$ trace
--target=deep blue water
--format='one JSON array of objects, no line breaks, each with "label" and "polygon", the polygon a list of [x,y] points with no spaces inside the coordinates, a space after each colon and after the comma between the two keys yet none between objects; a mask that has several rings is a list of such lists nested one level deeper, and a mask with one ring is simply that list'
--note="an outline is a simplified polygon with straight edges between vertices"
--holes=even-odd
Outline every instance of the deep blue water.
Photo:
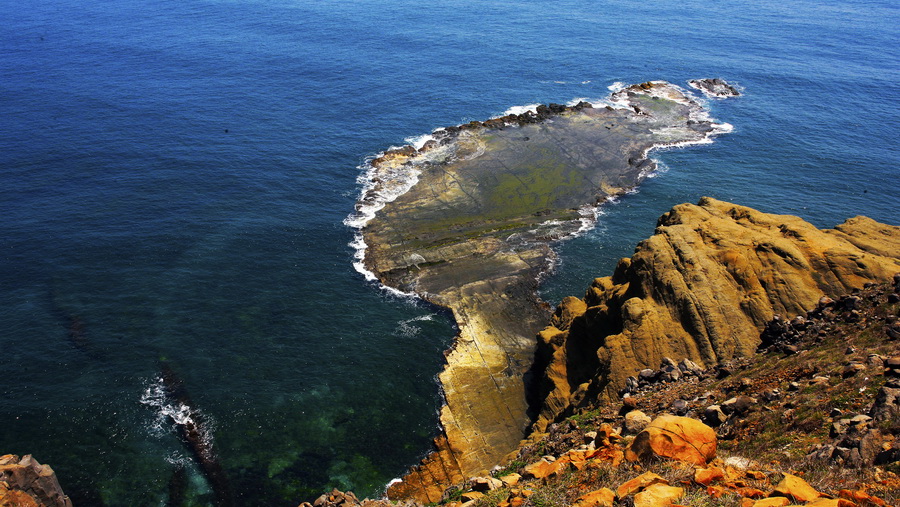
[{"label": "deep blue water", "polygon": [[140,403],[164,363],[172,367],[212,426],[217,450],[241,505],[294,505],[334,486],[371,496],[426,452],[437,422],[438,392],[434,379],[453,334],[452,323],[426,306],[386,296],[352,269],[351,230],[342,224],[360,191],[356,180],[365,157],[434,128],[497,115],[513,105],[604,97],[612,83],[722,76],[744,87],[741,99],[709,103],[713,116],[736,127],[713,144],[655,153],[668,169],[605,211],[596,230],[560,246],[562,263],[541,292],[551,302],[582,291],[652,231],[657,217],[673,205],[709,195],[774,212],[796,214],[827,228],[857,213],[900,224],[897,132],[900,113],[900,6],[892,1],[631,2],[413,1],[222,0],[85,2],[40,0],[23,5],[4,0],[0,47],[0,372],[0,453],[30,454],[52,465],[77,505],[165,505],[170,479],[180,463],[189,466],[188,502],[202,506],[212,501],[206,483],[156,407]]}]

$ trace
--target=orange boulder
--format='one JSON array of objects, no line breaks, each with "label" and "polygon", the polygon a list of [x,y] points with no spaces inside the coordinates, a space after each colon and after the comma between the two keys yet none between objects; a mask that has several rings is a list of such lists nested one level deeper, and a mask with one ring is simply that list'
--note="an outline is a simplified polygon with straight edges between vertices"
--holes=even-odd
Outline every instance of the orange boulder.
[{"label": "orange boulder", "polygon": [[615,493],[608,488],[603,488],[598,490],[590,492],[578,498],[573,505],[573,507],[613,507],[615,500]]},{"label": "orange boulder", "polygon": [[709,468],[699,468],[695,470],[694,477],[694,482],[700,485],[707,486],[714,482],[725,478],[725,471],[719,467],[711,467]]},{"label": "orange boulder", "polygon": [[787,497],[796,502],[809,502],[818,498],[822,495],[809,485],[806,481],[799,477],[785,473],[783,479],[769,496],[780,496]]},{"label": "orange boulder", "polygon": [[710,427],[697,420],[685,417],[666,415],[654,419],[647,428],[638,434],[625,453],[625,457],[630,461],[644,460],[656,456],[665,457],[703,466],[715,458],[717,443],[715,431]]},{"label": "orange boulder", "polygon": [[636,494],[634,498],[634,507],[668,507],[673,505],[675,501],[682,497],[685,489],[658,483],[647,487],[642,491]]},{"label": "orange boulder", "polygon": [[838,492],[838,497],[866,505],[884,506],[888,504],[883,499],[870,495],[863,490],[856,490],[856,491],[844,489]]},{"label": "orange boulder", "polygon": [[624,483],[617,488],[616,495],[620,500],[634,493],[642,490],[654,484],[661,484],[668,485],[668,482],[662,477],[652,472],[647,472]]},{"label": "orange boulder", "polygon": [[565,470],[569,463],[568,461],[549,461],[544,459],[524,467],[524,476],[538,479],[542,479],[559,473]]}]

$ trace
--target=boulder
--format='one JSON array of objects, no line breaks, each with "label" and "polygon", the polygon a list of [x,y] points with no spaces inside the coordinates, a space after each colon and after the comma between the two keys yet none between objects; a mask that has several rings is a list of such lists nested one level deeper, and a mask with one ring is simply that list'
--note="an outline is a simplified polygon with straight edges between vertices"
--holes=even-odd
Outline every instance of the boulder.
[{"label": "boulder", "polygon": [[641,411],[637,410],[633,410],[625,415],[624,428],[624,432],[627,434],[637,434],[644,430],[651,422],[651,418]]},{"label": "boulder", "polygon": [[537,462],[524,467],[524,476],[537,479],[542,479],[557,474],[561,471],[564,470],[568,463],[558,463],[545,458]]},{"label": "boulder", "polygon": [[577,498],[572,507],[613,507],[615,500],[615,493],[608,488],[601,488],[601,489],[590,492]]},{"label": "boulder", "polygon": [[504,484],[501,480],[490,477],[475,477],[471,479],[470,484],[471,489],[475,491],[484,492],[490,491],[501,488]]},{"label": "boulder", "polygon": [[484,493],[476,491],[470,491],[462,494],[461,499],[465,502],[477,501],[485,496]]},{"label": "boulder", "polygon": [[663,484],[668,485],[668,481],[653,472],[647,472],[620,485],[616,491],[616,497],[621,500],[654,484]]},{"label": "boulder", "polygon": [[634,507],[667,507],[673,505],[675,501],[682,497],[684,493],[684,489],[663,484],[653,484],[635,495],[634,500]]},{"label": "boulder", "polygon": [[756,404],[757,400],[748,396],[737,396],[726,401],[721,404],[721,409],[725,414],[732,415],[730,414],[742,415],[748,412],[752,406]]},{"label": "boulder", "polygon": [[841,374],[843,378],[849,378],[866,369],[865,365],[857,362],[851,362],[844,366]]},{"label": "boulder", "polygon": [[856,503],[843,499],[820,498],[806,504],[806,507],[857,507]]},{"label": "boulder", "polygon": [[696,468],[694,474],[694,482],[703,486],[709,486],[712,482],[724,479],[725,477],[725,471],[720,467],[711,467],[709,468]]},{"label": "boulder", "polygon": [[699,376],[703,374],[703,369],[693,361],[685,357],[678,365],[679,369],[681,370],[684,375],[692,376]]},{"label": "boulder", "polygon": [[877,421],[888,421],[900,419],[900,386],[894,387],[895,383],[887,383],[881,387],[876,395],[872,408],[870,410],[869,415]]},{"label": "boulder", "polygon": [[503,485],[509,487],[515,486],[518,484],[522,477],[519,473],[512,473],[502,476],[499,478]]},{"label": "boulder", "polygon": [[822,495],[809,485],[806,481],[799,477],[785,473],[783,478],[769,496],[775,496],[786,497],[796,502],[810,502],[820,497]]},{"label": "boulder", "polygon": [[683,416],[688,413],[689,408],[689,404],[684,400],[680,399],[675,399],[670,406],[670,410],[677,415]]},{"label": "boulder", "polygon": [[719,405],[712,405],[707,407],[703,415],[703,421],[710,426],[716,427],[727,421],[727,417]]},{"label": "boulder", "polygon": [[715,458],[717,443],[715,431],[710,427],[697,420],[685,417],[665,415],[653,420],[646,429],[639,433],[626,450],[626,458],[630,461],[645,460],[655,456],[665,457],[699,465],[703,465]]}]

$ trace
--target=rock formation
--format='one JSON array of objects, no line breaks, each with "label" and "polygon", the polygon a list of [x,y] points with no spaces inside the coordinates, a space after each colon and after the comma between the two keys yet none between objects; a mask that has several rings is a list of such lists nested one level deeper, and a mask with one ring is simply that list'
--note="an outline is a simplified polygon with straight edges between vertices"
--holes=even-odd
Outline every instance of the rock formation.
[{"label": "rock formation", "polygon": [[[753,355],[704,368],[689,360],[661,359],[659,368],[642,370],[620,401],[593,403],[564,420],[550,425],[546,434],[532,434],[508,460],[492,469],[491,476],[462,479],[445,491],[437,505],[448,507],[495,505],[499,507],[650,505],[740,505],[744,507],[777,507],[800,504],[823,507],[882,507],[900,504],[900,400],[900,338],[887,333],[897,321],[900,308],[900,276],[896,274],[893,282],[867,283],[860,289],[834,298],[823,297],[802,316],[770,321],[764,328],[772,340]],[[302,507],[392,507],[389,500],[357,500],[352,494],[333,491]],[[714,429],[699,422],[710,412],[716,413]],[[646,428],[634,428],[628,419],[647,418]],[[421,507],[422,503],[406,501],[400,507]]]},{"label": "rock formation", "polygon": [[388,491],[389,497],[435,501],[446,486],[490,467],[517,445],[529,424],[523,376],[532,364],[536,333],[546,323],[549,313],[536,294],[538,276],[549,268],[553,255],[550,243],[577,231],[593,218],[590,208],[635,186],[656,165],[646,155],[653,147],[700,142],[719,131],[697,102],[678,88],[663,82],[648,82],[615,92],[608,107],[550,105],[537,107],[536,111],[439,130],[418,150],[410,146],[389,151],[372,162],[371,187],[359,202],[361,242],[367,245],[364,267],[387,286],[418,295],[452,311],[460,332],[439,378],[446,402],[439,415],[443,432],[435,441],[435,451]]},{"label": "rock formation", "polygon": [[[636,385],[646,369],[658,367],[664,357],[685,358],[709,367],[731,358],[753,354],[760,344],[760,334],[773,317],[803,315],[824,296],[837,296],[876,280],[886,280],[900,270],[900,227],[882,224],[864,217],[851,218],[832,230],[820,230],[797,217],[770,214],[705,197],[697,205],[681,204],[660,218],[654,235],[638,245],[633,256],[621,260],[612,276],[596,279],[582,300],[567,297],[557,309],[551,325],[541,332],[536,366],[544,368],[543,406],[535,427],[538,431],[588,400],[615,400],[630,381]],[[664,372],[648,371],[648,375],[681,374],[682,369],[672,366]]]},{"label": "rock formation", "polygon": [[0,505],[6,506],[31,507],[72,507],[72,503],[62,490],[56,477],[55,473],[49,465],[42,465],[29,454],[20,459],[15,455],[2,455],[0,459]]},{"label": "rock formation", "polygon": [[694,88],[699,90],[709,97],[722,98],[739,96],[740,94],[738,90],[732,85],[721,79],[717,78],[710,79],[704,79],[692,80],[688,81],[689,85]]}]

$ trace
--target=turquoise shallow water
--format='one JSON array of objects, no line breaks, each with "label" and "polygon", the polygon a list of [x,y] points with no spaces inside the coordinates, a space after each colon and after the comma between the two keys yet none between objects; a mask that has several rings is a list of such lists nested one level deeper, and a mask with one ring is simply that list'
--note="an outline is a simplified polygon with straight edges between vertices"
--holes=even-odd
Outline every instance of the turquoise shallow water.
[{"label": "turquoise shallow water", "polygon": [[655,153],[668,168],[606,210],[595,230],[560,246],[561,264],[541,292],[548,301],[583,292],[593,277],[603,275],[653,229],[657,217],[673,205],[709,195],[775,212],[797,214],[820,226],[831,226],[856,213],[898,224],[897,119],[900,115],[898,6],[889,1],[708,3],[692,0],[641,5],[622,1],[553,3],[454,1],[432,5],[400,0],[343,2],[230,0],[94,3],[60,1],[5,6],[0,47],[0,184],[0,367],[7,375],[0,392],[0,452],[29,453],[54,466],[77,505],[161,505],[167,501],[168,484],[179,464],[188,464],[188,502],[201,506],[211,501],[207,485],[155,406],[140,403],[164,362],[173,368],[208,421],[238,505],[293,505],[332,485],[371,495],[427,451],[440,399],[434,378],[454,331],[446,317],[416,303],[387,296],[352,270],[351,230],[342,224],[358,196],[359,165],[376,152],[434,128],[497,115],[514,105],[605,97],[612,83],[717,76],[737,82],[746,91],[741,99],[709,102],[713,116],[735,128],[709,145]]}]

